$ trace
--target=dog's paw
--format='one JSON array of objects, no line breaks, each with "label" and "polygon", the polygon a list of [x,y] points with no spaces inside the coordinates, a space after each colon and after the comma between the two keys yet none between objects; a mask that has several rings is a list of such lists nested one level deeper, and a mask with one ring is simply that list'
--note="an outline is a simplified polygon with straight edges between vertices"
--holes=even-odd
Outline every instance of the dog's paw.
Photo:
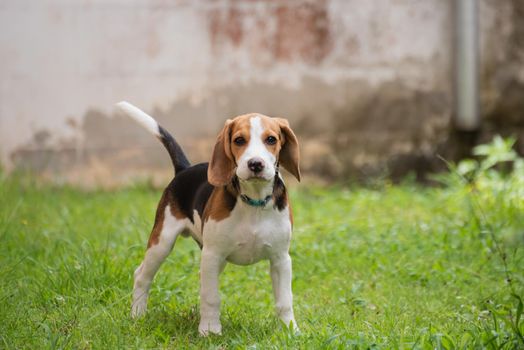
[{"label": "dog's paw", "polygon": [[281,325],[288,331],[295,335],[300,335],[301,333],[299,328],[294,318],[287,320],[281,320]]},{"label": "dog's paw", "polygon": [[295,336],[299,336],[302,335],[302,334],[298,326],[294,324],[293,323],[292,330],[292,331]]},{"label": "dog's paw", "polygon": [[222,334],[222,327],[220,321],[216,320],[202,320],[200,321],[199,330],[199,334],[202,336],[207,336],[211,334],[220,335]]},{"label": "dog's paw", "polygon": [[147,309],[147,298],[146,300],[142,299],[140,299],[133,302],[131,310],[131,317],[135,319],[140,317],[144,315],[146,313]]}]

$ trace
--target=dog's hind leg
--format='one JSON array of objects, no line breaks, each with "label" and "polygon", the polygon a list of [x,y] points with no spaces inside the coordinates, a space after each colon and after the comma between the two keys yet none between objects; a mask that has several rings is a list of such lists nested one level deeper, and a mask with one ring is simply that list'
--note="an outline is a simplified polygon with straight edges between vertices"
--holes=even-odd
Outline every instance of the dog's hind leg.
[{"label": "dog's hind leg", "polygon": [[171,251],[175,243],[177,237],[186,227],[186,219],[175,218],[168,204],[164,206],[159,206],[155,223],[148,243],[148,247],[144,259],[141,264],[136,270],[134,274],[134,282],[132,308],[131,313],[132,317],[137,317],[145,313],[147,306],[147,301],[150,287],[154,277],[159,268]]}]

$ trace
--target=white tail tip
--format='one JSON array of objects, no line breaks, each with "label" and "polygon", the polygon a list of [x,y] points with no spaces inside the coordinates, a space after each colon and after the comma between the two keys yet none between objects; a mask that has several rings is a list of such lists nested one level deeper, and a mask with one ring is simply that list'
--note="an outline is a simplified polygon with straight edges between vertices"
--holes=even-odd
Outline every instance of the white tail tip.
[{"label": "white tail tip", "polygon": [[157,122],[150,116],[146,113],[141,110],[137,107],[125,101],[122,101],[116,104],[116,106],[125,113],[132,118],[138,123],[147,129],[149,132],[158,137],[160,137],[159,126]]}]

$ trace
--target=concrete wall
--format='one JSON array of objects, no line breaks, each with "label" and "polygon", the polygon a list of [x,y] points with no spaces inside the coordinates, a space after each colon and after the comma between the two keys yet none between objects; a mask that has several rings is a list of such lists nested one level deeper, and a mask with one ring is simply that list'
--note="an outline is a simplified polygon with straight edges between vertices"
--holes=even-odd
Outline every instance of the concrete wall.
[{"label": "concrete wall", "polygon": [[[111,185],[146,175],[162,181],[172,174],[168,157],[159,142],[126,118],[114,112],[113,103],[125,99],[153,114],[183,145],[192,160],[207,161],[215,135],[226,118],[252,111],[288,118],[302,142],[305,173],[334,179],[349,175],[365,176],[382,172],[388,168],[393,172],[424,166],[447,141],[452,110],[452,1],[432,0],[332,0],[306,1],[284,0],[191,1],[105,0],[78,1],[56,0],[4,0],[0,5],[0,157],[5,168],[25,167],[56,181]],[[487,119],[506,120],[519,102],[518,91],[524,81],[522,47],[524,10],[519,0],[483,0],[480,7],[481,19],[483,98]],[[510,102],[500,105],[507,89],[516,96]]]}]

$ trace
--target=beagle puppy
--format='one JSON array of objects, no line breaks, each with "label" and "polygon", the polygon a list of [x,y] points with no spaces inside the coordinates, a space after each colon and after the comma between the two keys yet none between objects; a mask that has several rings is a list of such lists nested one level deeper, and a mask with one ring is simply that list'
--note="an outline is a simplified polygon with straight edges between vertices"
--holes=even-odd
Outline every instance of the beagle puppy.
[{"label": "beagle puppy", "polygon": [[199,333],[204,336],[211,334],[221,334],[219,284],[219,275],[228,262],[239,265],[250,265],[264,259],[270,260],[270,272],[278,316],[286,324],[298,330],[292,306],[292,267],[289,251],[293,219],[287,191],[279,171],[280,164],[300,181],[298,141],[287,120],[254,113],[239,116],[226,122],[217,139],[210,162],[191,166],[183,151],[174,138],[151,117],[136,107],[126,102],[121,102],[116,105],[161,141],[170,155],[175,171],[175,177],[165,189],[158,205],[154,224],[143,261],[135,271],[132,307],[132,317],[138,317],[146,311],[149,290],[154,277],[160,266],[171,251],[179,234],[191,236],[202,249],[200,271],[200,316]]}]

